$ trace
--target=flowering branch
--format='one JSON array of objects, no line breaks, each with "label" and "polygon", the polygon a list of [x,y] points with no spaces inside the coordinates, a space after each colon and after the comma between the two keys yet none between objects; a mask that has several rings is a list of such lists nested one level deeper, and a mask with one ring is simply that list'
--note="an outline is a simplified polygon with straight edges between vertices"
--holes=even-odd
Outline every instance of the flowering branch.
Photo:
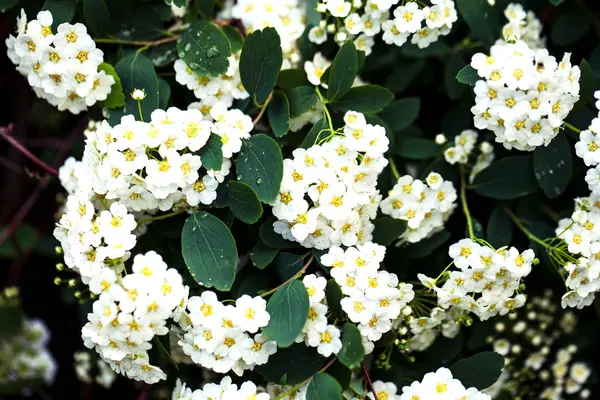
[{"label": "flowering branch", "polygon": [[273,289],[270,290],[260,295],[261,297],[265,297],[274,293],[280,288],[301,276],[306,270],[313,260],[315,256],[311,254],[310,258],[308,260],[304,266],[293,276],[284,282]]},{"label": "flowering branch", "polygon": [[14,125],[10,124],[6,127],[0,127],[0,136],[4,138],[8,142],[22,153],[37,165],[48,172],[54,176],[58,176],[58,173],[56,169],[50,166],[41,160],[22,145],[15,139],[10,135]]},{"label": "flowering branch", "polygon": [[329,128],[331,133],[333,133],[334,132],[332,120],[331,116],[326,106],[327,101],[325,100],[320,92],[319,87],[315,88],[316,93],[321,103],[322,103],[324,114],[328,123]]},{"label": "flowering branch", "polygon": [[361,362],[361,366],[363,373],[363,374],[372,393],[374,395],[374,399],[378,399],[378,396],[368,372],[368,370],[364,362]]}]

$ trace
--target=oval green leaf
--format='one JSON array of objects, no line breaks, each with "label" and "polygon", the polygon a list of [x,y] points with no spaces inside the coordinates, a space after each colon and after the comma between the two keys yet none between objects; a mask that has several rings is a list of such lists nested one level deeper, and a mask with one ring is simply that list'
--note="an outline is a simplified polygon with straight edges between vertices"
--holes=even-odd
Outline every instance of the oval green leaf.
[{"label": "oval green leaf", "polygon": [[453,364],[450,368],[454,378],[459,380],[466,387],[474,387],[481,391],[495,383],[501,374],[504,366],[504,358],[499,354],[495,352],[483,352],[457,362]]},{"label": "oval green leaf", "polygon": [[200,284],[209,288],[213,287],[221,291],[227,291],[231,289],[235,276],[238,254],[235,241],[228,227],[218,218],[204,211],[200,211],[190,215],[183,226],[181,242],[183,258],[193,278]]},{"label": "oval green leaf", "polygon": [[414,97],[410,97],[392,101],[379,115],[390,127],[395,132],[399,131],[407,127],[417,119],[420,111],[420,98]]},{"label": "oval green leaf", "polygon": [[258,134],[250,137],[250,139],[243,141],[242,149],[236,161],[236,168],[238,175],[238,179],[252,187],[256,192],[260,200],[266,203],[274,201],[278,194],[283,176],[283,160],[281,150],[278,144],[271,138],[263,134]]},{"label": "oval green leaf", "polygon": [[269,265],[274,259],[278,253],[279,249],[269,247],[263,241],[258,241],[255,245],[251,251],[249,256],[253,265],[260,269],[263,269]]},{"label": "oval green leaf", "polygon": [[331,104],[336,108],[342,111],[350,110],[365,113],[376,113],[382,111],[393,99],[393,93],[387,89],[377,85],[363,85],[351,89],[343,96]]},{"label": "oval green leaf", "polygon": [[279,252],[275,258],[274,263],[275,270],[277,274],[282,281],[285,281],[291,278],[297,273],[301,270],[304,264],[304,256],[286,252]]},{"label": "oval green leaf", "polygon": [[229,41],[230,47],[232,53],[236,53],[242,49],[244,41],[244,39],[239,30],[234,27],[229,25],[226,25],[221,28],[223,32]]},{"label": "oval green leaf", "polygon": [[548,198],[557,198],[563,193],[570,181],[572,176],[572,160],[571,147],[564,133],[559,133],[557,137],[547,146],[540,146],[535,149],[533,156],[533,162],[535,177],[540,187]]},{"label": "oval green leaf", "polygon": [[327,93],[327,100],[332,101],[345,95],[350,89],[358,72],[358,55],[354,44],[351,40],[347,40],[342,46],[336,55],[330,69]]},{"label": "oval green leaf", "polygon": [[466,84],[470,86],[475,86],[476,82],[480,79],[477,72],[471,65],[467,65],[458,72],[456,76],[456,80],[461,83]]},{"label": "oval green leaf", "polygon": [[375,227],[373,233],[373,241],[381,245],[388,246],[390,245],[402,235],[407,228],[407,223],[403,220],[396,219],[389,217],[382,217],[373,221]]},{"label": "oval green leaf", "polygon": [[86,25],[91,32],[97,35],[105,35],[111,31],[111,20],[109,11],[107,6],[105,0],[83,0],[83,12],[86,24]]},{"label": "oval green leaf", "polygon": [[316,103],[318,99],[314,87],[306,85],[293,88],[289,93],[290,108],[292,115],[298,116],[310,110]]},{"label": "oval green leaf", "polygon": [[282,66],[283,58],[280,39],[277,31],[273,28],[269,27],[262,30],[255,31],[249,35],[244,43],[239,64],[241,80],[246,91],[252,95],[257,103],[263,104],[275,86],[279,72]]},{"label": "oval green leaf", "polygon": [[228,186],[229,206],[234,216],[246,224],[254,224],[262,216],[263,210],[262,205],[257,195],[251,187],[243,182],[233,181],[229,181],[227,185]]},{"label": "oval green leaf", "polygon": [[122,85],[120,78],[115,70],[113,66],[105,62],[104,62],[99,65],[98,70],[103,71],[114,78],[115,82],[111,87],[111,91],[104,102],[103,101],[103,106],[107,108],[116,108],[123,107],[125,103],[125,98]]},{"label": "oval green leaf", "polygon": [[273,97],[269,105],[267,111],[269,121],[274,134],[277,137],[282,137],[288,133],[290,125],[290,105],[287,96],[282,91],[276,91],[273,93]]},{"label": "oval green leaf", "polygon": [[277,343],[279,347],[288,347],[293,344],[296,338],[303,328],[308,316],[309,304],[309,296],[303,283],[297,280],[293,280],[280,288],[272,295],[267,304],[266,309],[270,316],[269,324],[263,329],[263,333],[269,338]]},{"label": "oval green leaf", "polygon": [[325,358],[318,353],[315,348],[308,347],[303,343],[293,345],[288,348],[280,348],[276,353],[269,357],[268,364],[257,366],[256,371],[268,381],[283,384],[294,385],[299,383],[314,375],[323,365]]},{"label": "oval green leaf", "polygon": [[325,373],[317,373],[308,385],[306,393],[306,400],[342,400],[342,388],[335,378]]},{"label": "oval green leaf", "polygon": [[209,138],[207,142],[199,151],[199,155],[201,159],[203,166],[208,170],[220,170],[223,162],[222,141],[218,135],[211,133]]},{"label": "oval green leaf", "polygon": [[441,146],[431,140],[420,138],[407,138],[399,141],[396,150],[397,153],[403,157],[409,159],[415,159],[419,160],[433,158],[439,155],[442,150]]},{"label": "oval green leaf", "polygon": [[347,323],[343,325],[342,336],[342,348],[339,353],[338,356],[339,361],[348,368],[352,369],[361,363],[365,355],[365,350],[362,341],[362,336],[355,324]]},{"label": "oval green leaf", "polygon": [[140,103],[144,121],[150,121],[152,112],[159,107],[159,85],[158,78],[153,65],[151,61],[143,55],[137,52],[133,52],[122,59],[116,64],[115,69],[120,78],[125,98],[125,104],[123,110],[123,114],[131,114],[140,119],[138,107],[138,102],[131,98],[131,94],[136,89],[143,89],[147,95]]},{"label": "oval green leaf", "polygon": [[476,192],[486,197],[509,200],[517,198],[533,192],[537,189],[537,183],[533,171],[533,162],[531,156],[515,156],[508,157],[493,163],[476,176],[472,186]]},{"label": "oval green leaf", "polygon": [[222,31],[212,23],[201,20],[196,22],[182,35],[177,44],[177,49],[180,57],[198,76],[210,76],[215,77],[225,73],[227,71],[229,64],[228,58],[231,54],[230,43],[228,39]]}]

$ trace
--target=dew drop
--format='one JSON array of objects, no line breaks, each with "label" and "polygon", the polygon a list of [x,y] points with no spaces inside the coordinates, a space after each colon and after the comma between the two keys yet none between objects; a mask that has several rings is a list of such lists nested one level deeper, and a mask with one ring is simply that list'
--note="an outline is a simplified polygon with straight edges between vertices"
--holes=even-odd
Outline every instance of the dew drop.
[{"label": "dew drop", "polygon": [[262,182],[262,179],[260,178],[258,179],[257,179],[256,183],[259,184],[263,183]]}]

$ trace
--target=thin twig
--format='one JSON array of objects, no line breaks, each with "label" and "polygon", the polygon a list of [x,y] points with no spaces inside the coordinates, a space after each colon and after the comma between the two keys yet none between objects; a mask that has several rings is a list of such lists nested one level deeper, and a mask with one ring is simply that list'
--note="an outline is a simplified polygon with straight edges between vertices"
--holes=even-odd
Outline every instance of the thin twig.
[{"label": "thin twig", "polygon": [[8,159],[1,157],[0,158],[0,164],[13,172],[17,174],[23,174],[21,175],[27,176],[27,175],[24,169],[14,162]]},{"label": "thin twig", "polygon": [[253,121],[253,125],[255,125],[260,121],[266,110],[268,105],[272,99],[273,95],[273,92],[271,92],[266,100],[262,106],[259,113]]},{"label": "thin twig", "polygon": [[363,374],[372,393],[374,395],[374,399],[376,400],[378,399],[378,395],[374,387],[368,372],[368,370],[364,362],[361,362],[361,366],[363,373]]},{"label": "thin twig", "polygon": [[[20,227],[22,221],[27,215],[33,206],[37,201],[45,189],[51,181],[48,176],[47,179],[43,179],[37,187],[28,197],[14,215],[8,226],[0,232],[0,246]],[[87,125],[88,118],[84,117],[79,122],[74,130],[70,134],[64,142],[63,146],[57,155],[53,163],[53,168],[56,168],[61,165],[76,140]],[[15,283],[20,271],[11,271],[10,277],[10,281]]]},{"label": "thin twig", "polygon": [[303,267],[297,273],[287,280],[278,286],[264,293],[260,294],[261,297],[265,297],[269,295],[274,293],[282,287],[301,276],[305,271],[314,259],[314,255],[311,254],[310,258],[309,259]]},{"label": "thin twig", "polygon": [[124,40],[109,38],[94,38],[95,43],[112,44],[116,44],[137,46],[150,47],[159,45],[165,43],[178,40],[182,35],[174,35],[176,36],[171,36],[160,39],[153,41],[142,41],[128,40]]},{"label": "thin twig", "polygon": [[58,176],[58,173],[55,168],[50,167],[50,166],[41,160],[22,145],[15,139],[9,134],[13,131],[13,126],[14,125],[10,124],[6,127],[0,127],[0,136],[2,137],[37,165],[51,174],[51,175]]}]

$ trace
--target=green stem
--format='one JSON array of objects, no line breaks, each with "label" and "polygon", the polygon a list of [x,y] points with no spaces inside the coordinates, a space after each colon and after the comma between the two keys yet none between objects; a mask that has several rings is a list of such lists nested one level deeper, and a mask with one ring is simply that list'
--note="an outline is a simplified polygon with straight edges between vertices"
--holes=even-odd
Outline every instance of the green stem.
[{"label": "green stem", "polygon": [[467,221],[467,225],[468,229],[469,237],[471,240],[476,241],[477,239],[474,233],[472,218],[468,207],[466,195],[466,184],[465,173],[463,168],[461,165],[460,170],[460,177],[461,183],[460,194],[463,212]]},{"label": "green stem", "polygon": [[92,39],[97,43],[110,44],[115,44],[137,46],[150,47],[177,40],[182,36],[179,35],[171,36],[153,41],[143,41],[127,40],[123,40],[112,38],[96,38]]},{"label": "green stem", "polygon": [[304,266],[293,276],[281,284],[274,288],[268,291],[261,294],[260,295],[261,297],[265,297],[270,295],[274,293],[282,287],[294,280],[300,277],[306,270],[313,260],[315,255],[311,255],[310,257]]},{"label": "green stem", "polygon": [[[293,393],[303,386],[308,383],[313,379],[314,375],[313,375],[302,382],[294,386],[290,389],[284,393],[276,397],[275,400],[279,400],[287,396],[292,393]],[[337,357],[333,357],[324,367],[320,369],[318,373],[321,373],[325,371],[336,361]]]},{"label": "green stem", "polygon": [[179,370],[178,364],[177,363],[173,358],[171,355],[164,346],[158,337],[159,336],[155,336],[155,341],[158,345],[158,346],[167,356],[172,365],[178,370]]},{"label": "green stem", "polygon": [[396,165],[392,157],[389,157],[388,159],[392,173],[396,181],[400,179],[400,175]]},{"label": "green stem", "polygon": [[567,122],[565,122],[564,125],[568,128],[576,133],[580,133],[582,130]]},{"label": "green stem", "polygon": [[166,214],[149,218],[146,219],[139,222],[138,225],[140,225],[151,222],[165,219],[178,215],[187,211],[187,209],[182,209],[177,211],[176,211]]},{"label": "green stem", "polygon": [[143,114],[141,106],[141,100],[137,100],[139,116],[140,116],[140,119],[143,123],[144,121]]},{"label": "green stem", "polygon": [[545,248],[549,250],[553,250],[555,248],[547,243],[536,236],[528,230],[514,213],[508,208],[504,208],[506,213],[513,222],[529,239],[537,243]]},{"label": "green stem", "polygon": [[453,265],[453,260],[438,276],[435,280],[435,281],[437,285],[437,282],[449,268]]},{"label": "green stem", "polygon": [[316,93],[321,103],[322,103],[324,114],[326,118],[331,132],[334,132],[331,115],[330,114],[326,106],[327,102],[323,97],[318,87],[316,88],[315,89]]}]

